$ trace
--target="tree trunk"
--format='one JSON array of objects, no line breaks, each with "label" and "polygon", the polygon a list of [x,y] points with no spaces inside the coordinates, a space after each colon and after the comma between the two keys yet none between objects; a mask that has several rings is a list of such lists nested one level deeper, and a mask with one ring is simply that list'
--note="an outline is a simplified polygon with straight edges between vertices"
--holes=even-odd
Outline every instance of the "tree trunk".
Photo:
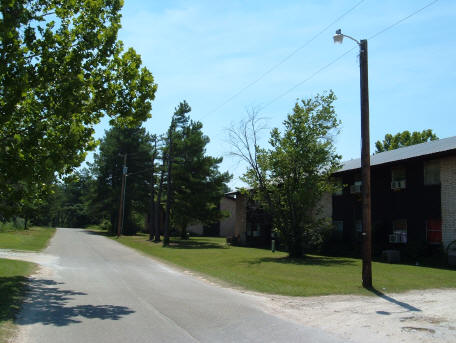
[{"label": "tree trunk", "polygon": [[186,231],[187,225],[188,224],[184,224],[181,229],[181,239],[188,239],[187,230]]},{"label": "tree trunk", "polygon": [[149,233],[149,241],[153,241],[154,237],[154,224],[155,222],[153,218],[155,213],[154,208],[155,203],[153,200],[152,202],[149,206],[149,209],[147,215],[147,230]]},{"label": "tree trunk", "polygon": [[302,240],[300,237],[294,236],[289,242],[288,251],[290,259],[291,258],[299,258],[303,257],[304,253],[302,244]]}]

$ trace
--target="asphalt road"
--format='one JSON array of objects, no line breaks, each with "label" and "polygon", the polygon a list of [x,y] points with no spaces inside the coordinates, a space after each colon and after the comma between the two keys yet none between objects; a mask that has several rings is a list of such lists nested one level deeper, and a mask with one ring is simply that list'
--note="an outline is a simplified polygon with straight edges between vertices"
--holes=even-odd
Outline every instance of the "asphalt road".
[{"label": "asphalt road", "polygon": [[33,279],[28,296],[17,321],[21,328],[20,343],[93,342],[99,343],[108,342],[263,342],[341,342],[341,340],[317,329],[309,328],[265,313],[255,298],[237,291],[214,285],[160,263],[114,241],[79,229],[58,229],[50,245],[44,252],[57,257],[49,266],[50,272],[42,273]]}]

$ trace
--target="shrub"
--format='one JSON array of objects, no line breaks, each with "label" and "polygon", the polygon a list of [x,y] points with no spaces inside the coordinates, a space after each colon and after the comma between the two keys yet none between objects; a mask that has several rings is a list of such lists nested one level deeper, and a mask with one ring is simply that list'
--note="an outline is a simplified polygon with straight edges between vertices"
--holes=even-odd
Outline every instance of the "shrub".
[{"label": "shrub", "polygon": [[106,219],[103,219],[100,223],[99,225],[101,229],[109,231],[111,231],[112,225],[110,221]]}]

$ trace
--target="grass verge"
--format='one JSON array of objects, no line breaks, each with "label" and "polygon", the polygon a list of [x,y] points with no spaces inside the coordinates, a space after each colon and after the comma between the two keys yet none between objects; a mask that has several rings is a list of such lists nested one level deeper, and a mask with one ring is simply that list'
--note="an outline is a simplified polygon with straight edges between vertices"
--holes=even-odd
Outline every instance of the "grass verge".
[{"label": "grass verge", "polygon": [[7,342],[14,335],[16,328],[14,324],[14,320],[20,308],[24,296],[27,280],[27,276],[31,274],[35,268],[34,263],[12,260],[0,259],[0,338],[0,342]]},{"label": "grass verge", "polygon": [[[147,241],[148,235],[140,234],[136,236],[122,236],[118,241],[123,244],[150,255],[184,268],[195,271],[246,289],[267,293],[297,296],[310,296],[336,294],[359,294],[370,295],[374,293],[361,288],[361,260],[352,258],[309,255],[302,259],[288,259],[285,252],[277,252],[273,253],[269,250],[230,246],[226,246],[224,238],[193,237],[188,240],[173,239],[169,248],[163,248],[161,244]],[[375,290],[382,292],[401,292],[415,289],[438,288],[453,288],[456,284],[456,270],[443,269],[406,265],[374,262],[372,266]]]},{"label": "grass verge", "polygon": [[[36,265],[32,263],[14,260],[0,259],[0,342],[7,342],[14,335],[16,328],[14,324],[14,320],[20,308],[24,295],[27,282],[27,278],[34,270]],[[27,230],[19,229],[5,229],[0,232],[0,249],[7,249],[31,251],[39,251],[46,247],[50,239],[56,231],[52,228],[36,227],[32,227]]]},{"label": "grass verge", "polygon": [[22,250],[39,251],[47,246],[48,242],[55,232],[55,228],[39,227],[32,227],[27,230],[19,229],[15,230],[3,231],[0,232],[0,248],[5,249]]}]

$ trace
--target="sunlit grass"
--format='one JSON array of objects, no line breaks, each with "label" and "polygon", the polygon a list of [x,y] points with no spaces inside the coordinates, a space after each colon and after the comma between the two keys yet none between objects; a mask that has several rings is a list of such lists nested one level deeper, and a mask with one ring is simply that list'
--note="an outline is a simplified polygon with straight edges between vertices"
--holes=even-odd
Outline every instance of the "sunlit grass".
[{"label": "sunlit grass", "polygon": [[[148,235],[141,234],[136,236],[122,236],[118,241],[123,244],[145,253],[181,267],[201,273],[239,287],[260,292],[298,296],[305,296],[339,294],[373,294],[361,287],[361,260],[354,258],[332,257],[317,255],[309,255],[302,259],[289,259],[284,252],[273,252],[262,249],[228,246],[223,238],[193,237],[189,240],[172,239],[169,247],[163,248],[161,243],[155,243],[148,241]],[[451,288],[456,286],[456,270],[451,270],[407,265],[372,262],[374,289],[384,292],[401,292],[414,289],[439,288]]]},{"label": "sunlit grass", "polygon": [[3,249],[26,250],[37,251],[41,250],[47,246],[49,240],[55,232],[55,228],[36,227],[32,227],[27,230],[20,229],[3,231],[0,232],[0,248]]}]

